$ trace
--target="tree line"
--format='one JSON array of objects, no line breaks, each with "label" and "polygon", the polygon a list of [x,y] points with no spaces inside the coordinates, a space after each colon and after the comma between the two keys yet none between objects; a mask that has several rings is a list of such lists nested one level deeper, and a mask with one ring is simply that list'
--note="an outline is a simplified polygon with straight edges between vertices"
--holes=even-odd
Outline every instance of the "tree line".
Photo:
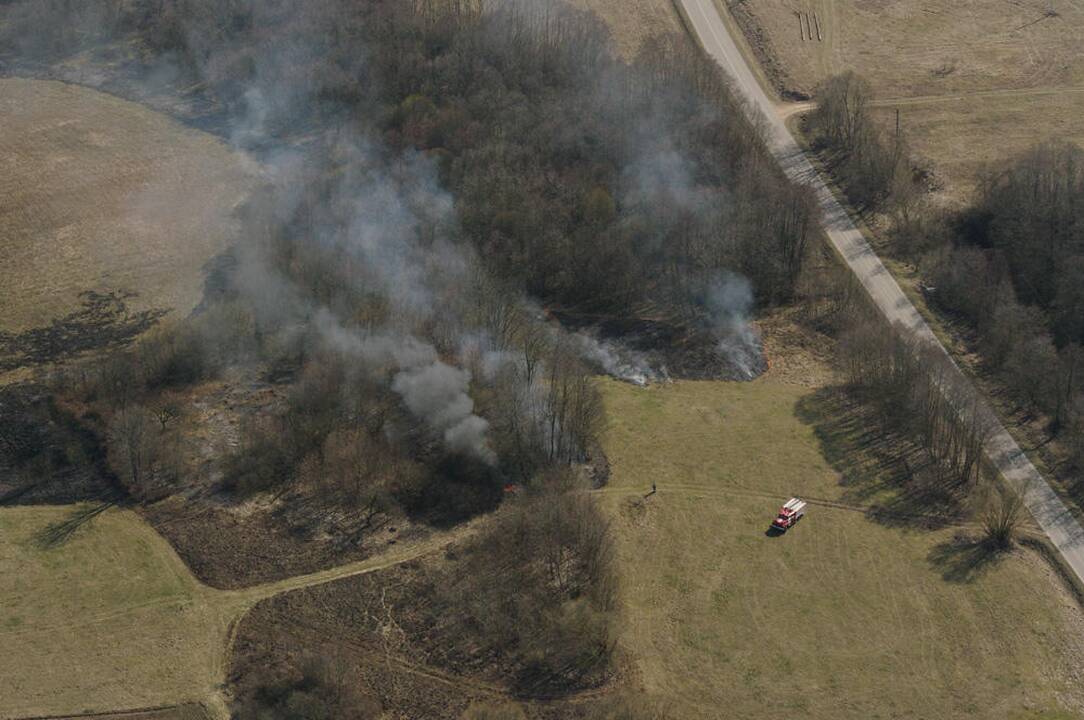
[{"label": "tree line", "polygon": [[650,44],[631,67],[615,58],[606,30],[595,16],[553,1],[539,3],[423,2],[322,0],[298,6],[273,1],[207,0],[94,0],[86,4],[49,0],[14,4],[7,30],[13,36],[57,17],[76,17],[95,28],[72,39],[122,35],[137,38],[148,54],[205,83],[205,96],[234,119],[232,135],[244,141],[252,115],[258,115],[262,140],[287,141],[329,124],[358,121],[370,126],[392,153],[420,152],[439,163],[440,179],[455,197],[462,234],[496,276],[514,281],[531,296],[566,309],[631,316],[652,310],[678,322],[705,322],[709,284],[723,270],[747,275],[761,304],[790,301],[816,218],[807,189],[789,183],[767,153],[759,129],[748,120],[715,65],[687,42],[665,37]]},{"label": "tree line", "polygon": [[927,176],[919,160],[909,155],[905,136],[887,137],[870,116],[872,92],[867,82],[851,72],[826,80],[818,95],[818,108],[811,116],[809,129],[820,145],[830,149],[829,167],[855,205],[885,218],[895,251],[919,265],[929,302],[969,328],[985,366],[1008,389],[1012,402],[1028,414],[1048,417],[1048,431],[1064,448],[1069,468],[1084,469],[1084,392],[1078,379],[1084,354],[1084,165],[1084,150],[1070,142],[1044,141],[1020,155],[982,170],[971,202],[960,210],[935,207],[922,184]]}]

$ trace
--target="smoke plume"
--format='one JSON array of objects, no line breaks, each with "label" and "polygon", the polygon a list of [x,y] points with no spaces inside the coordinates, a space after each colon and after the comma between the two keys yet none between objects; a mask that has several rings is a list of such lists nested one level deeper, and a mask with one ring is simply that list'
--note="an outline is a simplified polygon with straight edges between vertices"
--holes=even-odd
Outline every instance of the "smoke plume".
[{"label": "smoke plume", "polygon": [[718,349],[744,379],[752,379],[765,369],[761,340],[758,333],[750,323],[750,319],[754,301],[752,287],[748,279],[733,273],[723,273],[709,286],[706,296],[706,302],[714,324],[713,330],[719,339]]}]

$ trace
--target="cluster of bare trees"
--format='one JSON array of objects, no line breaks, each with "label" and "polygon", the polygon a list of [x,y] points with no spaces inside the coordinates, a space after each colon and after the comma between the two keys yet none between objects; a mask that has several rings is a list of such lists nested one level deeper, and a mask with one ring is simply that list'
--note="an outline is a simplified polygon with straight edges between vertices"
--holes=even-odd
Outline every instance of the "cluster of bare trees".
[{"label": "cluster of bare trees", "polygon": [[938,306],[964,320],[977,330],[978,345],[988,366],[999,374],[1021,406],[1042,412],[1050,419],[1050,431],[1064,443],[1073,464],[1084,468],[1084,392],[1079,381],[1084,357],[1084,292],[1084,185],[1084,150],[1065,142],[1039,145],[1003,167],[991,170],[981,181],[976,202],[955,222],[951,240],[927,255],[924,264]]},{"label": "cluster of bare trees", "polygon": [[867,204],[858,194],[876,190],[884,201],[881,207],[892,215],[892,233],[900,251],[922,261],[926,282],[936,290],[931,297],[940,308],[961,317],[977,330],[979,348],[989,366],[1000,374],[1020,404],[1050,416],[1052,433],[1061,435],[1075,464],[1084,465],[1084,437],[1080,437],[1084,399],[1078,378],[1084,351],[1084,206],[1084,150],[1068,142],[1047,142],[1000,166],[988,169],[980,179],[975,203],[953,218],[933,210],[916,184],[903,139],[885,140],[873,124],[869,109],[871,94],[868,83],[851,72],[829,79],[822,88],[813,121],[823,142],[847,157],[864,157],[852,174],[844,163],[837,168],[843,184],[859,205]]},{"label": "cluster of bare trees", "polygon": [[957,385],[947,357],[942,351],[876,319],[858,324],[842,336],[840,344],[847,383],[875,408],[883,430],[899,433],[914,440],[923,449],[938,482],[950,486],[973,486],[979,478],[985,443],[992,428],[990,418],[980,411],[971,394]]},{"label": "cluster of bare trees", "polygon": [[908,148],[900,131],[888,138],[874,122],[870,106],[874,95],[868,81],[850,70],[825,81],[816,93],[817,107],[810,117],[814,137],[817,143],[830,151],[828,158],[829,168],[851,201],[859,208],[872,209],[890,205],[902,223],[909,226],[916,221],[914,205],[917,196]]},{"label": "cluster of bare trees", "polygon": [[1049,431],[1068,461],[1063,468],[1084,468],[1084,395],[1079,380],[1084,354],[1084,214],[1084,151],[1069,142],[1042,142],[1019,157],[983,172],[973,205],[954,215],[933,208],[920,184],[921,174],[898,131],[891,139],[877,128],[870,111],[871,91],[867,82],[850,72],[827,80],[818,95],[819,107],[812,115],[813,129],[820,142],[831,150],[830,167],[856,205],[881,211],[888,217],[896,250],[920,263],[934,305],[971,325],[985,364],[1006,386],[1013,401],[1030,416],[1038,412],[1049,418]]},{"label": "cluster of bare trees", "polygon": [[[220,0],[183,3],[165,0],[170,12],[131,17],[130,24],[151,36],[167,23],[182,23],[184,32],[165,33],[171,38],[188,38],[185,55],[198,58],[212,38],[218,45],[210,81],[227,106],[247,107],[243,92],[276,68],[256,68],[249,56],[271,37],[290,37],[291,67],[282,69],[284,83],[303,77],[320,101],[264,122],[282,135],[349,114],[378,119],[382,139],[396,152],[420,151],[439,162],[442,183],[454,194],[463,234],[477,249],[490,271],[553,304],[612,314],[633,314],[649,303],[681,318],[700,316],[706,279],[725,269],[747,275],[764,303],[791,299],[814,218],[809,192],[788,182],[766,152],[758,129],[747,120],[716,67],[688,44],[662,41],[648,48],[631,68],[612,57],[606,31],[595,17],[556,3],[376,2],[361,4],[324,0],[289,13],[268,13],[258,3],[240,8]],[[162,50],[179,51],[163,39]]]},{"label": "cluster of bare trees", "polygon": [[1004,550],[1010,547],[1026,514],[1024,500],[1027,489],[1000,482],[985,459],[985,447],[995,423],[994,418],[979,404],[974,392],[957,384],[959,375],[943,351],[887,325],[878,317],[852,321],[839,338],[839,355],[847,384],[861,401],[874,408],[881,430],[911,440],[925,455],[925,466],[920,469],[929,476],[937,489],[958,494],[972,509],[983,530],[983,538],[992,550]]},{"label": "cluster of bare trees", "polygon": [[611,622],[615,599],[614,548],[609,527],[589,495],[573,491],[578,485],[564,472],[549,474],[514,503],[485,534],[465,550],[462,570],[433,584],[437,602],[458,609],[443,620],[443,630],[451,635],[442,654],[456,655],[469,648],[480,657],[496,653],[520,692],[528,695],[597,684],[604,676],[614,644]]},{"label": "cluster of bare trees", "polygon": [[119,410],[113,415],[108,428],[107,439],[110,464],[130,494],[140,501],[153,501],[169,494],[177,475],[181,470],[176,454],[178,450],[175,435],[168,435],[149,410],[139,405],[130,405]]}]

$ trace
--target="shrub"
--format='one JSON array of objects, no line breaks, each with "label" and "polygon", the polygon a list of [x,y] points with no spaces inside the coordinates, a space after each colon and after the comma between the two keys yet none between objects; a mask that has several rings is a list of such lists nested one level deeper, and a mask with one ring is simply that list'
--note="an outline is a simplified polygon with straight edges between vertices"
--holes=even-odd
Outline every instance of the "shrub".
[{"label": "shrub", "polygon": [[1022,495],[1011,489],[1004,488],[1000,489],[992,489],[980,517],[985,537],[988,543],[993,547],[1000,550],[1005,550],[1012,546],[1018,527],[1024,518],[1024,512],[1025,508]]},{"label": "shrub", "polygon": [[238,720],[376,720],[383,715],[379,700],[363,692],[359,683],[346,663],[335,658],[304,656],[297,667],[258,670],[251,691],[234,704],[231,715]]},{"label": "shrub", "polygon": [[612,617],[615,589],[612,540],[608,525],[589,496],[571,490],[569,476],[563,473],[547,478],[493,523],[489,530],[465,550],[464,567],[441,592],[450,606],[459,608],[459,616],[451,619],[452,643],[480,644],[480,653],[499,655],[510,669],[521,692],[530,693],[573,688],[600,682],[607,668],[613,645]]},{"label": "shrub", "polygon": [[135,347],[144,387],[152,390],[167,387],[173,387],[189,385],[203,378],[207,370],[200,339],[194,327],[186,323],[179,323],[159,327],[144,336]]}]

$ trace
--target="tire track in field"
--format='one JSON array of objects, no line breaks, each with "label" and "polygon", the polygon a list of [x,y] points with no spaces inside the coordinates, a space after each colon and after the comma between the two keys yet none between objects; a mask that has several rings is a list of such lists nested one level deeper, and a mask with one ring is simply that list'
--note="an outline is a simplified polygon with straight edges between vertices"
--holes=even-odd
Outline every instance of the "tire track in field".
[{"label": "tire track in field", "polygon": [[955,102],[971,99],[985,99],[1018,98],[1056,96],[1084,93],[1084,86],[1073,86],[1004,89],[967,92],[953,92],[942,94],[876,99],[870,102],[871,107],[882,107],[911,106]]},{"label": "tire track in field", "polygon": [[[865,514],[876,514],[883,517],[920,521],[937,522],[939,527],[949,528],[974,529],[982,527],[976,523],[962,521],[958,518],[930,513],[908,513],[893,511],[874,505],[851,504],[820,497],[798,494],[801,498],[811,505],[832,509]],[[729,485],[712,487],[682,484],[668,484],[658,490],[657,495],[679,494],[691,497],[699,497],[724,499],[732,496],[769,499],[779,503],[784,502],[788,496],[741,486]],[[604,488],[590,492],[597,495],[636,495],[647,497],[641,490],[629,488]]]}]

